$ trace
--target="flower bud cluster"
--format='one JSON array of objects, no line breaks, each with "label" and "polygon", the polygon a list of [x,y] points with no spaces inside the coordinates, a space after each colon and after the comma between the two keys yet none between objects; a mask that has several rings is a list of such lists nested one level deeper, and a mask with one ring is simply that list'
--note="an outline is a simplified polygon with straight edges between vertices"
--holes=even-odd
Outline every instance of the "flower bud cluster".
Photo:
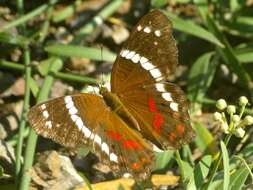
[{"label": "flower bud cluster", "polygon": [[[244,110],[248,103],[248,99],[244,96],[243,96],[239,98],[239,108],[240,112],[238,116],[236,113],[236,106],[234,105],[227,105],[226,101],[224,99],[220,99],[216,102],[216,106],[220,112],[216,112],[213,114],[214,120],[219,122],[221,130],[226,134],[232,134],[236,136],[236,137],[243,138],[245,134],[245,127],[253,124],[253,117],[249,115],[248,115],[243,118],[242,117]],[[226,115],[226,114],[229,115],[230,119],[228,122]]]}]

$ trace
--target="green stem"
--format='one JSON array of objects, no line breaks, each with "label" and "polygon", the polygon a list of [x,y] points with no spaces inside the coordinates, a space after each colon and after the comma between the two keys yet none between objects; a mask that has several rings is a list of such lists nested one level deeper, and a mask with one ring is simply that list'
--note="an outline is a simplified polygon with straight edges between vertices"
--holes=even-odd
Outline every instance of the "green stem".
[{"label": "green stem", "polygon": [[[24,161],[24,165],[22,173],[21,184],[20,182],[19,190],[29,190],[30,176],[28,173],[32,166],[34,157],[37,139],[37,135],[31,128],[28,138],[25,153]],[[52,63],[52,64],[49,70],[48,74],[45,79],[42,86],[37,99],[37,103],[39,103],[47,99],[48,96],[52,85],[54,80],[54,76],[50,74],[53,73],[59,70],[62,66],[62,62],[57,59]]]},{"label": "green stem", "polygon": [[[99,81],[95,79],[90,77],[86,77],[78,75],[64,73],[62,72],[58,72],[58,71],[52,74],[57,78],[60,79],[67,81],[74,82],[84,83],[93,84],[98,84],[99,82]],[[11,62],[10,61],[0,60],[0,68],[10,69],[15,71],[22,72],[26,69],[25,68],[23,65]],[[36,69],[35,71],[37,71]]]},{"label": "green stem", "polygon": [[[217,172],[221,162],[222,156],[222,154],[220,153],[218,153],[218,158],[216,159],[212,168],[210,176],[208,181],[207,184],[206,184],[204,189],[208,189],[209,186],[213,180],[215,176],[215,175]],[[232,134],[228,134],[225,138],[224,144],[227,146],[232,136]]]},{"label": "green stem", "polygon": [[54,2],[54,0],[50,0],[50,3],[46,13],[47,17],[45,21],[42,26],[40,34],[40,37],[38,41],[41,43],[44,41],[47,35],[50,24],[50,22],[52,15],[53,8]]},{"label": "green stem", "polygon": [[104,20],[114,13],[120,7],[124,1],[122,0],[112,0],[114,1],[110,1],[108,5],[103,8],[95,17],[93,17],[91,21],[81,28],[78,32],[78,33],[74,39],[72,43],[72,44],[76,44],[80,42],[83,38],[84,37],[92,33],[96,27],[102,24]]},{"label": "green stem", "polygon": [[[25,77],[24,75],[25,81],[25,85],[24,102],[21,115],[19,129],[17,144],[16,151],[16,156],[15,175],[15,179],[16,177],[15,184],[15,189],[17,189],[19,185],[20,181],[21,169],[22,152],[24,137],[24,131],[27,123],[26,122],[26,118],[29,107],[30,97],[30,84],[31,72],[31,68],[29,67],[30,61],[30,53],[29,48],[26,44],[23,49],[24,63],[25,67],[24,72],[25,70]],[[17,0],[17,7],[19,15],[22,16],[24,13],[24,4],[23,0]],[[24,24],[19,27],[21,33],[25,34],[26,32],[25,24]]]},{"label": "green stem", "polygon": [[28,48],[25,48],[24,51],[24,62],[26,67],[25,70],[25,86],[24,103],[21,118],[19,129],[17,145],[16,150],[16,167],[15,171],[16,181],[16,187],[18,186],[19,182],[20,172],[21,166],[21,162],[22,150],[24,138],[24,132],[26,124],[26,118],[29,107],[30,97],[30,83],[31,73],[31,69],[28,65],[30,64],[30,53]]},{"label": "green stem", "polygon": [[[47,3],[47,4],[42,5],[37,8],[34,10],[23,16],[19,17],[20,18],[13,20],[15,21],[10,22],[2,27],[1,29],[0,27],[0,32],[2,32],[10,29],[19,25],[23,24],[29,20],[45,11],[49,6],[51,5]],[[59,0],[54,0],[53,2],[54,4]]]},{"label": "green stem", "polygon": [[181,180],[183,183],[185,179],[185,175],[183,167],[183,163],[180,155],[179,150],[177,150],[175,151],[176,155],[176,160],[179,167],[180,172],[181,176]]},{"label": "green stem", "polygon": [[55,14],[53,15],[52,20],[55,24],[56,23],[66,20],[69,16],[70,17],[76,13],[77,12],[77,8],[80,4],[81,6],[82,0],[75,0],[75,2],[70,4],[70,5],[65,8],[64,9],[59,11]]}]

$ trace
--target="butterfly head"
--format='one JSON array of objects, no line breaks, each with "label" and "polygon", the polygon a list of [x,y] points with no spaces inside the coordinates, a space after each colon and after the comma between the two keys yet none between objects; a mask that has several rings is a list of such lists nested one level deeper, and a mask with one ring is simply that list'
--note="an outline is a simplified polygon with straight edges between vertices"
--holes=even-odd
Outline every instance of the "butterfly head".
[{"label": "butterfly head", "polygon": [[99,93],[103,96],[104,96],[109,93],[109,91],[106,87],[101,85],[100,87],[99,85]]}]

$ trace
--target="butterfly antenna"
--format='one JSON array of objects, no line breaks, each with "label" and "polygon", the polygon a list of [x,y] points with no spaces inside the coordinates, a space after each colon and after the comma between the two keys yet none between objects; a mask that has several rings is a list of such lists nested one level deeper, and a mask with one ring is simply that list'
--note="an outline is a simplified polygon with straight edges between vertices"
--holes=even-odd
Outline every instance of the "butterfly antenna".
[{"label": "butterfly antenna", "polygon": [[[104,74],[102,72],[101,81],[101,87],[104,86],[105,82],[104,78]],[[100,46],[101,52],[101,61],[103,62],[104,61],[103,58],[103,46],[102,45]]]}]

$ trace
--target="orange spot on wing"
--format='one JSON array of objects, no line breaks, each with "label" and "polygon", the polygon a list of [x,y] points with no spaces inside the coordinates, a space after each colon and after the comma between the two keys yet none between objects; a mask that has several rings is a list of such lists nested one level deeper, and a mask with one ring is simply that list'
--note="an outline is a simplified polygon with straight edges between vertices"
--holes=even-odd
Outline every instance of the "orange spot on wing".
[{"label": "orange spot on wing", "polygon": [[120,141],[121,139],[121,135],[119,133],[112,131],[108,131],[107,134],[110,138],[116,141]]},{"label": "orange spot on wing", "polygon": [[172,132],[168,135],[168,137],[170,142],[173,143],[173,142],[176,138],[176,134]]},{"label": "orange spot on wing", "polygon": [[141,165],[142,164],[136,162],[132,164],[132,169],[136,170],[140,169]]},{"label": "orange spot on wing", "polygon": [[184,125],[180,124],[178,125],[177,125],[176,129],[179,135],[182,136],[184,132],[185,128],[184,129]]},{"label": "orange spot on wing", "polygon": [[156,113],[154,116],[153,127],[156,131],[156,132],[160,133],[161,131],[161,126],[164,122],[164,118],[163,117],[160,113]]},{"label": "orange spot on wing", "polygon": [[129,148],[135,149],[139,150],[143,148],[137,143],[131,140],[125,140],[123,143],[124,148],[128,149]]},{"label": "orange spot on wing", "polygon": [[149,98],[149,103],[148,101],[149,107],[149,111],[152,112],[156,112],[156,108],[154,99],[153,98]]},{"label": "orange spot on wing", "polygon": [[148,159],[142,157],[141,159],[140,159],[142,163],[148,163],[152,162]]}]

